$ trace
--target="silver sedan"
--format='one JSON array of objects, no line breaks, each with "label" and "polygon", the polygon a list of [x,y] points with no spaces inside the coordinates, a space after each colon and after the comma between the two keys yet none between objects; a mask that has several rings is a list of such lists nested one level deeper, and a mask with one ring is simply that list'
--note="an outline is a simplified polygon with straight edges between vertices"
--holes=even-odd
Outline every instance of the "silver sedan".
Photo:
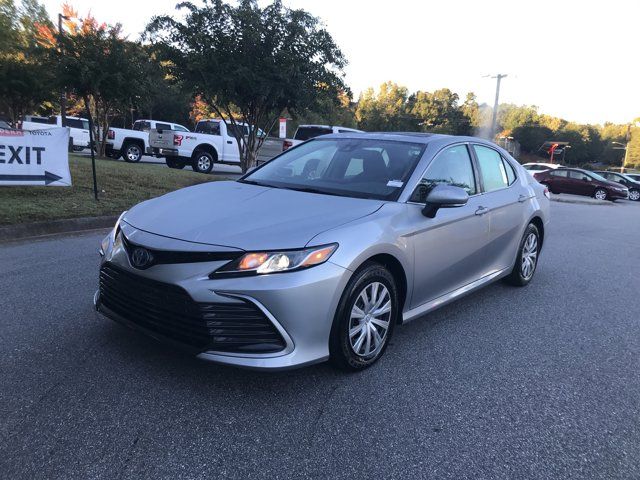
[{"label": "silver sedan", "polygon": [[94,298],[97,310],[116,321],[211,361],[250,368],[285,369],[328,360],[345,369],[358,370],[370,366],[382,356],[395,328],[501,278],[516,286],[525,286],[533,279],[549,219],[548,191],[538,183],[502,148],[479,138],[421,134],[348,134],[318,137],[289,150],[236,181],[217,181],[186,188],[139,204],[123,214],[101,246],[100,286]]}]

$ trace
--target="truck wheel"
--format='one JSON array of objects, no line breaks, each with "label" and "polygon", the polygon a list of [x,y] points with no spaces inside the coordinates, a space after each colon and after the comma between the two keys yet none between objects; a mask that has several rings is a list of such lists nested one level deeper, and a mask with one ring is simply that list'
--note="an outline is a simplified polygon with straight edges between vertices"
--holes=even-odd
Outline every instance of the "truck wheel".
[{"label": "truck wheel", "polygon": [[140,161],[143,153],[141,147],[136,143],[128,142],[123,145],[122,150],[122,154],[125,161],[131,163],[136,163]]},{"label": "truck wheel", "polygon": [[192,164],[192,167],[195,172],[202,173],[210,173],[213,167],[214,161],[213,156],[209,153],[205,151],[199,150],[194,153]]},{"label": "truck wheel", "polygon": [[185,165],[183,164],[185,163],[170,158],[166,158],[166,163],[169,168],[176,169],[183,169]]}]

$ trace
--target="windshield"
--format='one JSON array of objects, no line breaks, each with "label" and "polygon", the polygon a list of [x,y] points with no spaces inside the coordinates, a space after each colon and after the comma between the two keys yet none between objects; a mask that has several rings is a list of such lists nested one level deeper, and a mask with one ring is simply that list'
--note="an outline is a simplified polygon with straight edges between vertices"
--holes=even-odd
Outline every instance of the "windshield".
[{"label": "windshield", "polygon": [[609,182],[609,180],[598,174],[593,172],[589,172],[589,175],[597,180],[607,182]]},{"label": "windshield", "polygon": [[362,198],[396,200],[423,153],[425,145],[415,143],[366,139],[315,139],[289,150],[239,181],[272,187]]}]

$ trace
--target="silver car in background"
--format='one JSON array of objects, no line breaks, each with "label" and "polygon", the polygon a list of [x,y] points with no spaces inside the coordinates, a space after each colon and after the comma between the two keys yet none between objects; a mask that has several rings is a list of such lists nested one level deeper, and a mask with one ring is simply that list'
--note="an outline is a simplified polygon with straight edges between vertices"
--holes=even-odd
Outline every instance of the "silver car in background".
[{"label": "silver car in background", "polygon": [[519,287],[529,283],[535,272],[549,219],[548,193],[505,150],[479,138],[421,134],[341,134],[318,137],[289,150],[236,181],[217,181],[186,188],[139,204],[123,214],[101,246],[100,287],[94,299],[97,310],[108,317],[151,336],[193,352],[203,359],[249,368],[286,369],[331,359],[339,367],[356,370],[370,366],[382,355],[397,324],[406,323],[502,277]]}]

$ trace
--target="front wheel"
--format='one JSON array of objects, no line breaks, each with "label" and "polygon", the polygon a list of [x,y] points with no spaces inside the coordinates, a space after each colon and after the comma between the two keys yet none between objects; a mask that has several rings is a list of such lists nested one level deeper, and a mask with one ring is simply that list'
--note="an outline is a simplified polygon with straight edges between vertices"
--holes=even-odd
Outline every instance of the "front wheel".
[{"label": "front wheel", "polygon": [[536,270],[540,248],[540,235],[537,227],[533,224],[529,224],[526,229],[519,246],[518,256],[517,257],[511,273],[506,279],[507,282],[515,286],[526,286],[532,279]]},{"label": "front wheel", "polygon": [[335,316],[329,343],[331,361],[337,366],[345,370],[359,371],[372,365],[382,356],[392,335],[395,324],[400,314],[397,289],[394,278],[384,266],[376,263],[367,263],[355,273],[345,288]]},{"label": "front wheel", "polygon": [[595,190],[594,194],[594,198],[604,201],[605,200],[608,198],[608,194],[606,190],[601,188],[599,188]]},{"label": "front wheel", "polygon": [[640,201],[640,190],[633,189],[629,191],[629,200],[636,201]]},{"label": "front wheel", "polygon": [[197,151],[194,155],[192,166],[192,168],[195,172],[207,174],[211,172],[214,163],[214,159],[212,155],[205,151]]}]

